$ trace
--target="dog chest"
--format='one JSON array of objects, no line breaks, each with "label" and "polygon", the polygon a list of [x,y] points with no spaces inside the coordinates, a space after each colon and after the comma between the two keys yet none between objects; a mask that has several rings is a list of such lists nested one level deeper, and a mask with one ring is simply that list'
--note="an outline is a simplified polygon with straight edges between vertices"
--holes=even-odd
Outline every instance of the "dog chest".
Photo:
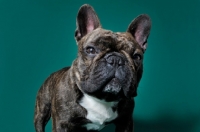
[{"label": "dog chest", "polygon": [[107,102],[103,101],[91,96],[84,94],[84,95],[80,102],[79,102],[81,106],[85,108],[87,110],[87,114],[86,118],[90,120],[91,122],[84,125],[87,129],[88,130],[100,130],[104,127],[106,122],[109,122],[117,118],[118,114],[117,115],[117,111],[113,111],[112,107],[116,105],[118,103],[116,102]]}]

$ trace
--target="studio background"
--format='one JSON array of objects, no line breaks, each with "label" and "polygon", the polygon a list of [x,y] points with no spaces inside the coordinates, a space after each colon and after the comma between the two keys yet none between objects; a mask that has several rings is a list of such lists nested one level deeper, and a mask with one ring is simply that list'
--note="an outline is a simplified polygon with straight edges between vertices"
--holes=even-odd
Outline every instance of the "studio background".
[{"label": "studio background", "polygon": [[[200,4],[200,0],[185,0],[181,1],[175,0],[136,0],[110,1],[106,0],[96,1],[91,1],[76,0],[72,1],[64,0],[0,0],[0,132],[34,132],[33,118],[34,112],[35,99],[37,92],[44,81],[51,73],[67,66],[71,65],[76,56],[77,48],[74,37],[74,33],[76,26],[76,17],[78,10],[82,4],[87,3],[93,6],[99,17],[103,28],[115,31],[126,31],[129,24],[134,18],[140,14],[146,13],[152,18],[152,28],[148,43],[148,47],[145,54],[144,67],[144,73],[138,89],[138,96],[135,98],[136,102],[136,106],[134,110],[135,132],[200,132],[200,68],[200,15],[199,10]],[[109,126],[102,130],[102,132],[109,132],[114,131],[114,126]],[[46,132],[51,132],[51,122],[49,122],[46,128]]]}]

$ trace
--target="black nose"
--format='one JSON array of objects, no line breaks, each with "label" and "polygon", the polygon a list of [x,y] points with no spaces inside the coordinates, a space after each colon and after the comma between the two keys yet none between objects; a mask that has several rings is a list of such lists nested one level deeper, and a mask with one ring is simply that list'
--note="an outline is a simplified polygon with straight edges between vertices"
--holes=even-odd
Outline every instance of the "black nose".
[{"label": "black nose", "polygon": [[112,65],[113,66],[120,66],[125,65],[125,57],[119,53],[115,52],[113,53],[107,54],[105,57],[106,60],[108,64]]}]

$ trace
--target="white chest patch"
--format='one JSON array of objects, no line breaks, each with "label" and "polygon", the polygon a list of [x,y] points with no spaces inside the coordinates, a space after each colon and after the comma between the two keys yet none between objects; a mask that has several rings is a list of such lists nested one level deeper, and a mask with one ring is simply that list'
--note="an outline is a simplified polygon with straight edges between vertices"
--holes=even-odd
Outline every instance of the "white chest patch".
[{"label": "white chest patch", "polygon": [[113,106],[117,104],[117,102],[106,102],[102,100],[100,100],[94,97],[90,96],[86,94],[84,94],[84,95],[80,102],[79,102],[81,106],[85,108],[87,110],[87,114],[86,118],[90,120],[93,123],[89,123],[83,126],[87,128],[87,130],[100,130],[105,126],[105,122],[108,122],[114,120],[118,115],[116,111],[114,112],[112,108]]}]

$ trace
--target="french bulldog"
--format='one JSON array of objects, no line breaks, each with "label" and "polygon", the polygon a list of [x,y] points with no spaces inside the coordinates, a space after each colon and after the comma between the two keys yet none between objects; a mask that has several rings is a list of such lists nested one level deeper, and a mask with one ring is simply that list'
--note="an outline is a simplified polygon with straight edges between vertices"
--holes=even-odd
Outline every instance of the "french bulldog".
[{"label": "french bulldog", "polygon": [[114,132],[133,132],[133,120],[132,115],[134,107],[134,98],[137,94],[137,88],[142,76],[143,68],[143,55],[147,47],[147,39],[149,35],[151,26],[151,21],[148,15],[143,14],[134,19],[130,24],[126,32],[113,32],[102,28],[99,20],[93,8],[87,4],[81,6],[77,15],[77,28],[75,32],[75,37],[78,47],[78,53],[77,57],[73,62],[71,67],[64,68],[50,75],[38,91],[35,108],[34,121],[36,132],[45,132],[45,126],[52,116],[52,132],[97,132],[104,128],[108,124],[114,123],[116,127]]}]

